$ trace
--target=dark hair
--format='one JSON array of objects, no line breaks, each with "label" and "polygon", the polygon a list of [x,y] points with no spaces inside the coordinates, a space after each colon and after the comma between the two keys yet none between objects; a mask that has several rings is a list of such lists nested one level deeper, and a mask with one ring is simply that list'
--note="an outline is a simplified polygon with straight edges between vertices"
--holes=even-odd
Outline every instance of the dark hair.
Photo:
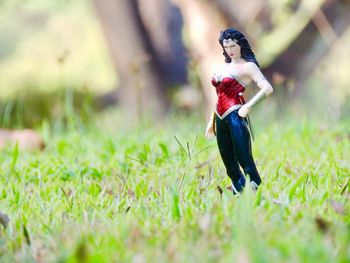
[{"label": "dark hair", "polygon": [[242,33],[237,30],[233,28],[230,28],[220,32],[219,42],[223,49],[223,55],[225,56],[225,60],[226,64],[231,62],[231,58],[229,56],[226,52],[223,45],[223,40],[227,40],[229,39],[237,41],[238,44],[241,48],[241,56],[245,61],[254,62],[259,68],[259,64],[257,61],[255,57],[255,55],[250,46],[247,39],[245,37]]}]

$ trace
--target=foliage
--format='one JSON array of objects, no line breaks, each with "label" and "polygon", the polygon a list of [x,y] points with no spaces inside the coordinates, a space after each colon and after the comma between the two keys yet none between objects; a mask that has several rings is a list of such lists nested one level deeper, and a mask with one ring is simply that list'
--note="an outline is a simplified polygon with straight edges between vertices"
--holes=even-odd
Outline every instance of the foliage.
[{"label": "foliage", "polygon": [[9,146],[0,153],[0,179],[1,211],[11,219],[6,229],[0,225],[0,262],[24,261],[29,262],[232,262],[345,262],[350,261],[349,188],[349,178],[350,168],[348,160],[350,153],[349,126],[339,124],[330,126],[290,118],[286,121],[278,121],[257,130],[254,154],[263,179],[263,184],[256,194],[248,189],[238,198],[232,195],[225,187],[229,184],[214,141],[207,141],[202,135],[206,124],[195,117],[178,115],[170,117],[164,125],[156,125],[144,122],[135,127],[113,111],[99,116],[94,124],[88,125],[76,123],[67,130],[53,129],[45,121],[40,128],[48,147],[42,152],[31,153],[19,150],[17,146]]},{"label": "foliage", "polygon": [[76,89],[80,92],[85,92],[82,87],[96,93],[102,94],[114,88],[116,84],[116,78],[107,50],[100,27],[88,2],[80,0],[58,1],[50,1],[38,0],[24,1],[10,0],[0,4],[0,61],[0,99],[6,100],[11,97],[16,96],[30,88],[39,92],[53,93],[62,87],[68,89]]},{"label": "foliage", "polygon": [[4,100],[0,100],[0,127],[5,128],[29,128],[39,126],[43,121],[47,121],[50,123],[57,123],[67,125],[70,120],[79,121],[87,121],[92,113],[93,108],[97,109],[97,103],[94,102],[93,95],[89,90],[85,89],[85,92],[75,89],[58,88],[50,92],[42,92],[33,85],[28,84],[18,96]]}]

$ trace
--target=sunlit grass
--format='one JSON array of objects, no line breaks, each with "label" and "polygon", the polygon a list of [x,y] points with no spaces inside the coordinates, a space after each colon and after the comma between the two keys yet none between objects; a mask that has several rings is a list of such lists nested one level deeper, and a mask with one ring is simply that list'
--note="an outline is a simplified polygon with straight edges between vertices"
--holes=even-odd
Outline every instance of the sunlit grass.
[{"label": "sunlit grass", "polygon": [[178,116],[170,118],[162,125],[141,124],[133,126],[118,115],[107,114],[99,117],[95,124],[86,126],[76,125],[68,129],[52,129],[45,123],[40,130],[47,143],[47,148],[42,152],[33,153],[20,151],[14,146],[5,149],[0,153],[1,193],[1,211],[9,216],[10,222],[6,230],[0,225],[0,248],[1,262],[25,261],[112,262],[130,261],[141,262],[303,262],[345,262],[350,260],[349,209],[349,191],[350,157],[349,127],[341,124],[328,127],[314,122],[292,120],[275,122],[266,127],[257,129],[254,153],[259,170],[263,178],[263,184],[256,194],[248,189],[237,199],[226,188],[229,182],[218,154],[215,141],[208,141],[202,136],[206,124],[193,117]]}]

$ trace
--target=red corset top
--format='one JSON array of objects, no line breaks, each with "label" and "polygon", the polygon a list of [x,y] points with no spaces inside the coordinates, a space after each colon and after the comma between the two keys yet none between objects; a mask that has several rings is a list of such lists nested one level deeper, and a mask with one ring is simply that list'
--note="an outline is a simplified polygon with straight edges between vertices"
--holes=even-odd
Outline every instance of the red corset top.
[{"label": "red corset top", "polygon": [[213,78],[212,81],[212,85],[216,88],[216,92],[218,97],[218,100],[216,108],[217,113],[222,116],[225,112],[235,105],[242,104],[242,106],[245,102],[243,97],[242,94],[246,88],[235,79],[229,77],[225,77],[222,81],[216,82]]}]

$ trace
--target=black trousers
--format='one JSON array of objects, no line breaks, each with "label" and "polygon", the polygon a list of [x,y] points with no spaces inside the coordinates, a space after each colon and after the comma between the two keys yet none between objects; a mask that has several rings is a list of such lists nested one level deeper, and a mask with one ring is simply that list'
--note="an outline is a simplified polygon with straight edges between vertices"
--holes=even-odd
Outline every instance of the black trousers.
[{"label": "black trousers", "polygon": [[219,151],[222,159],[226,168],[227,173],[237,191],[242,191],[245,185],[245,178],[242,173],[239,166],[243,168],[245,174],[249,176],[250,180],[255,182],[258,185],[262,182],[258,172],[252,155],[250,135],[247,125],[247,120],[238,115],[238,110],[235,110],[223,119],[222,120],[216,115],[216,134]]}]

